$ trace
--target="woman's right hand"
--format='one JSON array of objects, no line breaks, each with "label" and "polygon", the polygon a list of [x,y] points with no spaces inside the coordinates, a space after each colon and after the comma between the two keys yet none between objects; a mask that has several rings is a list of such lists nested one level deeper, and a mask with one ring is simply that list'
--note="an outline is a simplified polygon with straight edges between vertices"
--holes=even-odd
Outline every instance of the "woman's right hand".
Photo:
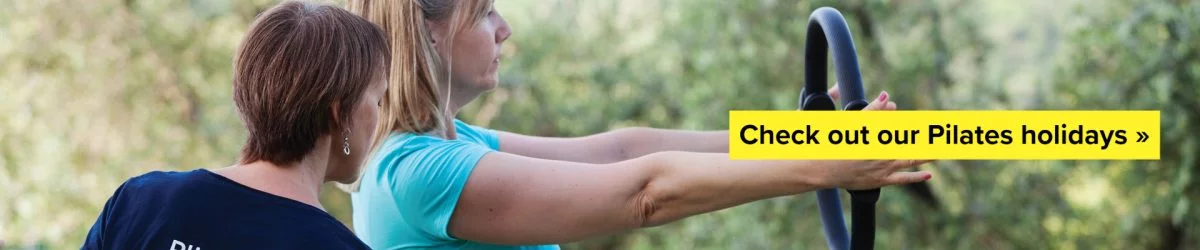
[{"label": "woman's right hand", "polygon": [[[828,167],[830,171],[829,180],[832,187],[855,190],[878,188],[884,186],[914,183],[928,180],[933,176],[927,171],[910,172],[901,170],[932,162],[928,160],[860,160],[858,161],[830,161]],[[896,103],[889,101],[888,93],[884,91],[863,110],[868,111],[888,111],[896,109]],[[828,95],[835,100],[841,96],[836,85],[828,91]]]}]

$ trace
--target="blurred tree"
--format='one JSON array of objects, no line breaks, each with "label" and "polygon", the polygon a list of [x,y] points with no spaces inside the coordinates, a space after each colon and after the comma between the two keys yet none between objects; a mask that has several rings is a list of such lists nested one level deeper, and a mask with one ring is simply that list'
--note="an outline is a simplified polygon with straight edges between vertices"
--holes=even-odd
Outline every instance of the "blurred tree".
[{"label": "blurred tree", "polygon": [[[929,168],[937,175],[926,187],[886,188],[879,206],[877,245],[886,249],[1076,249],[1117,248],[1193,249],[1200,246],[1200,218],[1193,207],[1200,198],[1197,176],[1200,122],[1200,43],[1200,3],[1181,0],[1068,1],[864,0],[841,1],[757,0],[729,1],[710,0],[498,1],[497,6],[516,32],[505,46],[500,87],[463,111],[462,119],[493,128],[546,136],[577,136],[630,126],[695,129],[725,129],[729,109],[794,109],[803,76],[803,44],[808,14],[817,7],[832,6],[841,10],[851,24],[869,91],[889,90],[903,109],[1129,109],[1162,111],[1162,161],[943,161]],[[1,247],[74,248],[79,245],[104,201],[123,180],[147,171],[221,167],[233,163],[245,135],[233,109],[229,89],[231,56],[247,25],[274,0],[90,1],[13,1],[0,10],[0,125],[0,229]],[[654,228],[629,232],[566,245],[575,249],[825,249],[813,195],[766,200]],[[329,187],[321,199],[332,214],[349,225],[350,208],[345,194]]]}]

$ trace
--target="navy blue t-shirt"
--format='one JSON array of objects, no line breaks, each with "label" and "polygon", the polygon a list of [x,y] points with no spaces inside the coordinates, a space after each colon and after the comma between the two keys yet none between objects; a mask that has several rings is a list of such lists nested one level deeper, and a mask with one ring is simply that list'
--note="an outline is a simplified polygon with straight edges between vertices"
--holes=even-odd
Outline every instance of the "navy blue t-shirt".
[{"label": "navy blue t-shirt", "polygon": [[177,250],[260,249],[369,249],[347,227],[325,212],[310,205],[253,189],[204,169],[185,172],[152,172],[127,180],[111,197],[88,234],[82,249],[164,249]]}]

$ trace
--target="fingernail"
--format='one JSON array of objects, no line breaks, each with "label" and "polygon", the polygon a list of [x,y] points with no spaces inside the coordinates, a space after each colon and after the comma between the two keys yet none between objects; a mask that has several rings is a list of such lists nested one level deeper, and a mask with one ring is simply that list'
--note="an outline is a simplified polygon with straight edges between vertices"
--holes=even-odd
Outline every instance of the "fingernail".
[{"label": "fingernail", "polygon": [[932,175],[927,173],[924,177],[924,180],[928,180],[931,179]]},{"label": "fingernail", "polygon": [[879,96],[878,95],[877,101],[882,102],[886,102],[888,99],[888,94],[886,91],[882,91]]}]

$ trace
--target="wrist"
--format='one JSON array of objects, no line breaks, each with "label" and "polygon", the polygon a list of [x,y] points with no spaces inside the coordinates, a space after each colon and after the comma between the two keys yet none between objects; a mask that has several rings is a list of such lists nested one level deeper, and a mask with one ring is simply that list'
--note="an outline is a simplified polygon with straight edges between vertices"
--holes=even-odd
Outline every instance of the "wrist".
[{"label": "wrist", "polygon": [[802,185],[810,187],[814,189],[823,189],[836,188],[840,185],[840,181],[837,177],[836,170],[837,166],[834,166],[834,161],[808,160],[796,165],[800,168],[800,173],[797,174]]}]

